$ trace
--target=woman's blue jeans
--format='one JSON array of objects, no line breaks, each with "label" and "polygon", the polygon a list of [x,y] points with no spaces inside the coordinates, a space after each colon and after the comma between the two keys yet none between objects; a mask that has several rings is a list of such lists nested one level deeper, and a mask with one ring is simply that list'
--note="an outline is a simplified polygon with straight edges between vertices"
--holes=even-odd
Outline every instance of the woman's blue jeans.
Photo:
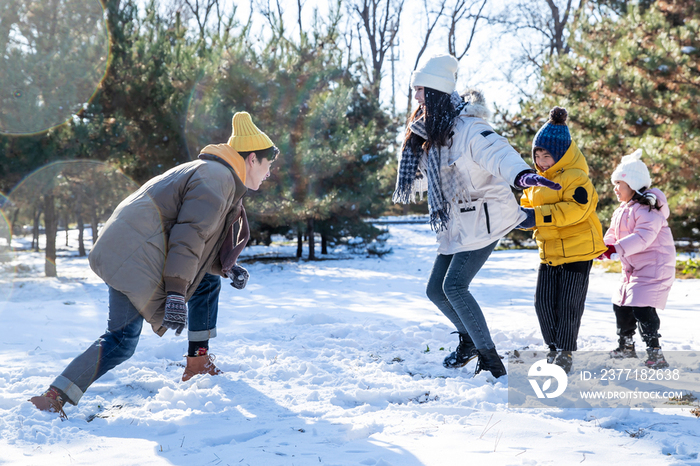
[{"label": "woman's blue jeans", "polygon": [[481,249],[457,253],[453,255],[437,255],[427,286],[426,293],[428,297],[454,325],[459,333],[469,334],[478,350],[495,348],[481,308],[468,289],[470,284],[497,245],[497,241]]},{"label": "woman's blue jeans", "polygon": [[[109,287],[109,313],[107,329],[88,349],[72,361],[51,385],[64,393],[71,404],[77,404],[89,386],[110,370],[128,359],[134,354],[142,329],[144,320],[125,294]],[[189,329],[188,338],[192,341],[204,341],[216,335],[216,324],[218,309],[218,299],[220,288],[220,277],[216,275],[206,274],[188,303],[188,319]]]}]

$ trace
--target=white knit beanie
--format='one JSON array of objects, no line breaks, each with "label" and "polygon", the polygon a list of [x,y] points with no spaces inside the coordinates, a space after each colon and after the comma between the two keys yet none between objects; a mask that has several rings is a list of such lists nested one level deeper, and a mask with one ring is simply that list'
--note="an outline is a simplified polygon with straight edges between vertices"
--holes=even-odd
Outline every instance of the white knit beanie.
[{"label": "white knit beanie", "polygon": [[612,182],[619,181],[623,181],[628,184],[631,189],[638,192],[642,187],[651,188],[651,178],[647,166],[641,161],[642,149],[638,149],[631,154],[622,157],[621,162],[612,174],[611,177]]},{"label": "white knit beanie", "polygon": [[456,58],[450,55],[438,55],[432,57],[420,68],[413,72],[411,79],[411,87],[421,86],[433,89],[449,94],[455,91],[456,85],[456,74],[458,67],[458,62]]}]

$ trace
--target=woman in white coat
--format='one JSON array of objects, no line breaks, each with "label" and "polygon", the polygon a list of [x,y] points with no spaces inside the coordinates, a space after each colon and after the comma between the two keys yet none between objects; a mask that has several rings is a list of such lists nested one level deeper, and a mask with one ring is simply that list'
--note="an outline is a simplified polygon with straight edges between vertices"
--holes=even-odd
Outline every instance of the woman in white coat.
[{"label": "woman in white coat", "polygon": [[482,95],[476,91],[469,91],[462,96],[455,92],[458,61],[448,54],[430,58],[424,66],[413,73],[411,83],[420,106],[409,119],[399,165],[397,184],[392,200],[398,203],[410,203],[427,189],[431,228],[437,233],[438,253],[427,286],[427,296],[456,327],[460,342],[456,350],[444,359],[443,365],[450,368],[461,367],[478,355],[476,374],[485,369],[497,378],[507,373],[497,352],[481,309],[469,290],[470,283],[492,252],[500,239],[526,219],[511,190],[511,186],[522,189],[532,186],[543,186],[561,190],[559,185],[537,175],[503,137],[495,133],[485,119],[489,115]]}]

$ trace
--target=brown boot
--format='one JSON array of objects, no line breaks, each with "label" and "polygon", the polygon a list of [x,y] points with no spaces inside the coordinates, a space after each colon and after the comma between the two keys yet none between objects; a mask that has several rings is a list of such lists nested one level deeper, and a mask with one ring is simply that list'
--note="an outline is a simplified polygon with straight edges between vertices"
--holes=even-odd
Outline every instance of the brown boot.
[{"label": "brown boot", "polygon": [[200,374],[218,375],[224,373],[214,365],[215,356],[212,354],[203,354],[205,355],[191,357],[189,356],[185,356],[187,360],[187,364],[182,377],[183,382],[188,380],[194,376]]},{"label": "brown boot", "polygon": [[38,409],[42,411],[58,413],[59,417],[63,419],[68,419],[63,409],[65,402],[57,389],[50,387],[45,393],[39,396],[32,397],[29,401]]}]

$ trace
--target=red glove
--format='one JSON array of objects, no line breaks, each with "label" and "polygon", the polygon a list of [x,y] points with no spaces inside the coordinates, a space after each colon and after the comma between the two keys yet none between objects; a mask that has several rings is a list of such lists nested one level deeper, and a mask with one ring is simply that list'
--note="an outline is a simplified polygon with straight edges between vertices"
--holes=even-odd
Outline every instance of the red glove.
[{"label": "red glove", "polygon": [[616,249],[614,245],[608,245],[608,249],[600,255],[597,259],[602,260],[607,259],[605,260],[610,260],[612,254],[616,253]]}]

